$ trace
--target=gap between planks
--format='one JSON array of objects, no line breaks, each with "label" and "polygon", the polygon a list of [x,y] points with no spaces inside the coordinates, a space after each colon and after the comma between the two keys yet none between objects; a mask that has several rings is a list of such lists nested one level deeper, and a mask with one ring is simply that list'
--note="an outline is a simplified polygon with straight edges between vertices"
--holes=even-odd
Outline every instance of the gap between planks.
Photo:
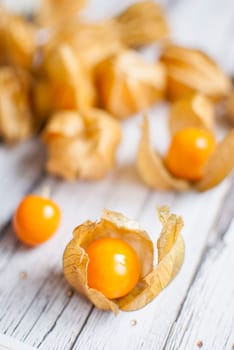
[{"label": "gap between planks", "polygon": [[[163,347],[163,350],[172,349],[170,343],[175,342],[175,329],[178,329],[177,324],[180,324],[183,317],[184,310],[188,308],[187,303],[191,293],[193,293],[193,289],[196,288],[197,281],[201,273],[205,268],[207,260],[209,259],[211,254],[215,251],[217,256],[219,254],[221,255],[224,244],[225,239],[230,233],[230,228],[233,220],[234,214],[234,208],[233,204],[234,200],[234,181],[224,200],[221,204],[221,209],[218,214],[208,237],[207,243],[204,247],[202,254],[193,278],[183,301],[181,304],[181,307],[175,320],[172,325],[167,338]],[[221,347],[216,349],[221,350]],[[178,347],[179,350],[183,348]],[[194,304],[196,305],[195,299]],[[183,336],[180,335],[181,339]],[[224,210],[224,215],[222,214]],[[213,350],[215,349],[212,347]]]},{"label": "gap between planks", "polygon": [[[230,283],[230,279],[232,279],[234,267],[234,257],[233,253],[234,247],[234,219],[232,224],[224,237],[214,246],[209,248],[206,252],[203,263],[196,275],[191,288],[190,288],[184,304],[180,312],[180,316],[173,326],[169,335],[165,349],[170,350],[185,350],[193,348],[195,343],[202,342],[204,349],[221,350],[232,350],[234,343],[234,316],[233,312],[234,306],[234,285]],[[188,327],[190,331],[188,335]]]}]

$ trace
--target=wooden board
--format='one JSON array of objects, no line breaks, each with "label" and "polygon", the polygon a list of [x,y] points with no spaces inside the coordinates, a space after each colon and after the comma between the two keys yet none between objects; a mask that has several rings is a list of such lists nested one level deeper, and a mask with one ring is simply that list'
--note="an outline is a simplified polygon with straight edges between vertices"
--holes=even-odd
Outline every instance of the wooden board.
[{"label": "wooden board", "polygon": [[[196,349],[198,340],[204,342],[204,349],[212,350],[231,349],[234,340],[233,321],[233,291],[232,274],[234,262],[232,255],[234,226],[230,224],[233,214],[233,201],[234,197],[233,180],[230,178],[211,191],[201,194],[190,192],[184,194],[166,193],[148,190],[141,182],[136,172],[134,164],[139,135],[141,115],[124,123],[123,130],[123,139],[118,152],[118,166],[106,179],[96,183],[80,181],[69,183],[45,175],[43,171],[43,146],[35,139],[14,148],[0,147],[0,195],[1,201],[0,226],[0,332],[37,348],[45,350],[90,349],[144,349],[148,350],[175,349],[183,350]],[[162,204],[168,204],[172,210],[184,217],[185,225],[183,233],[186,244],[186,257],[182,271],[172,284],[152,303],[140,311],[129,313],[120,313],[118,317],[95,309],[79,295],[71,295],[70,289],[62,275],[62,256],[65,245],[70,240],[72,228],[86,219],[97,219],[104,207],[122,212],[131,218],[137,219],[155,242],[160,232],[155,207]],[[193,1],[179,0],[163,1],[165,6],[175,40],[184,44],[201,48],[210,54],[229,72],[233,72],[234,66],[233,22],[234,12],[234,4],[232,0],[199,0]],[[16,240],[11,229],[10,220],[15,207],[22,196],[29,191],[40,192],[43,186],[49,186],[53,197],[59,204],[63,212],[62,224],[56,236],[43,246],[33,249],[27,249]],[[162,152],[166,149],[168,141],[167,120],[168,109],[164,104],[151,109],[150,116],[152,136],[155,140],[155,144]],[[87,11],[89,17],[97,17],[115,13],[131,1],[104,1],[92,0]],[[29,9],[29,2],[6,0],[7,4],[19,11]],[[154,48],[147,50],[146,55],[154,55]]]}]

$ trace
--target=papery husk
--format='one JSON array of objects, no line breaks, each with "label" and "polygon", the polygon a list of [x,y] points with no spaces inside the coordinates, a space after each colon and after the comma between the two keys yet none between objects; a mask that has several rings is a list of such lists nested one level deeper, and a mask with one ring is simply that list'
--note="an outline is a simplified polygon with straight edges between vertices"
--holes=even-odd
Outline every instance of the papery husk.
[{"label": "papery husk", "polygon": [[139,174],[145,184],[151,188],[163,190],[169,190],[184,191],[189,188],[189,182],[173,177],[170,173],[165,166],[161,157],[153,148],[151,144],[150,139],[149,126],[148,119],[145,117],[143,121],[141,139],[138,148],[137,158],[136,163]]},{"label": "papery husk", "polygon": [[7,142],[12,143],[21,141],[25,139],[31,135],[33,131],[33,120],[29,104],[29,90],[30,82],[27,73],[21,70],[16,70],[12,67],[4,66],[0,68],[0,136]]},{"label": "papery husk", "polygon": [[32,88],[32,101],[33,107],[35,112],[38,125],[41,126],[47,121],[52,113],[58,108],[57,104],[63,104],[64,106],[64,101],[59,101],[59,103],[57,102],[58,96],[55,96],[52,86],[48,78],[44,77],[37,77],[34,82]]},{"label": "papery husk", "polygon": [[165,37],[169,34],[169,28],[162,9],[161,6],[154,1],[141,1],[130,6],[124,11],[120,15],[116,16],[115,20],[119,28],[121,41],[125,46],[132,47],[137,47],[147,45]]},{"label": "papery husk", "polygon": [[229,94],[231,87],[231,83],[230,79],[213,60],[201,51],[174,45],[167,45],[164,50],[161,57],[161,61],[166,65],[168,82],[167,91],[169,99],[174,100],[181,98],[195,92],[199,92],[216,101],[221,99]]},{"label": "papery husk", "polygon": [[230,94],[227,99],[226,104],[226,108],[224,109],[226,109],[225,113],[227,117],[232,124],[234,124],[234,90],[233,88]]},{"label": "papery husk", "polygon": [[[67,246],[64,252],[63,261],[63,267],[65,276],[68,282],[75,290],[84,295],[99,309],[113,311],[116,315],[119,309],[126,311],[131,311],[139,309],[143,307],[150,302],[169,284],[179,271],[182,265],[184,257],[184,244],[180,232],[184,223],[181,218],[169,213],[168,207],[161,207],[158,211],[163,228],[157,243],[158,253],[158,264],[153,268],[153,258],[154,252],[152,242],[146,232],[140,228],[138,224],[118,213],[104,210],[101,220],[95,223],[88,221],[76,228],[73,233],[74,237]],[[96,290],[88,287],[87,280],[87,268],[89,260],[86,251],[87,247],[94,241],[105,237],[119,238],[130,244],[137,254],[139,258],[141,266],[141,273],[139,283],[127,296],[114,300],[107,299],[103,294]]]},{"label": "papery husk", "polygon": [[161,9],[154,1],[144,1],[130,6],[120,14],[112,18],[95,23],[86,23],[78,18],[70,16],[66,22],[56,26],[51,33],[52,34],[46,46],[48,47],[55,46],[62,42],[72,46],[79,56],[89,69],[93,69],[97,65],[109,57],[128,47],[137,47],[149,44],[157,40],[162,38],[168,34],[168,27],[165,18]]},{"label": "papery husk", "polygon": [[52,105],[51,110],[74,109],[82,110],[88,106],[93,106],[96,102],[96,92],[92,80],[91,74],[70,46],[62,44],[48,52],[44,60],[43,67],[45,74],[48,78],[48,82],[50,86],[52,98],[51,101]]},{"label": "papery husk", "polygon": [[203,95],[198,93],[195,93],[187,97],[182,98],[172,103],[169,116],[169,128],[172,135],[183,128],[192,127],[203,129],[213,130],[215,115],[214,104],[208,98]]},{"label": "papery husk", "polygon": [[53,32],[48,42],[44,47],[45,51],[55,48],[62,43],[69,45],[75,52],[86,67],[92,70],[97,65],[108,57],[117,53],[124,47],[120,40],[119,33],[116,25],[114,21],[110,19],[111,20],[106,20],[99,23],[87,23],[76,20],[70,20],[65,26],[59,27]]},{"label": "papery husk", "polygon": [[204,191],[210,189],[218,184],[231,172],[234,167],[234,129],[232,129],[220,143],[216,147],[214,151],[208,159],[203,169],[203,175],[201,180],[197,183],[196,188],[200,191]]},{"label": "papery husk", "polygon": [[78,178],[93,180],[102,178],[114,167],[116,150],[121,138],[121,131],[119,123],[112,118],[109,114],[104,111],[90,108],[80,114],[76,111],[64,111],[54,114],[47,124],[43,134],[43,139],[47,146],[48,154],[48,158],[46,166],[48,172],[62,177],[69,180],[74,180]]},{"label": "papery husk", "polygon": [[0,53],[1,51],[0,60],[0,64],[2,65],[6,65],[8,61],[7,57],[6,46],[5,34],[6,24],[6,9],[2,6],[0,4]]},{"label": "papery husk", "polygon": [[135,52],[130,50],[127,50],[109,58],[101,63],[97,68],[95,72],[96,82],[100,100],[101,106],[107,110],[116,117],[120,119],[125,119],[131,115],[151,106],[162,98],[164,94],[166,83],[166,75],[164,67],[162,64],[150,64],[143,61],[140,55]]},{"label": "papery husk", "polygon": [[181,231],[183,227],[183,222],[182,218],[170,213],[169,208],[165,206],[158,209],[158,213],[162,226],[160,236],[157,242],[158,258],[158,264],[154,267],[150,273],[140,280],[138,285],[127,295],[121,298],[117,301],[119,308],[124,311],[132,311],[140,309],[149,303],[165,288],[166,288],[179,272],[183,263],[185,250],[184,241],[181,235]]},{"label": "papery husk", "polygon": [[79,11],[83,8],[86,3],[86,0],[41,0],[40,3],[39,9],[37,14],[36,19],[39,24],[43,26],[52,26],[60,24],[69,19],[78,15]]},{"label": "papery husk", "polygon": [[[203,167],[201,180],[192,183],[173,177],[172,175],[166,167],[161,156],[154,150],[151,144],[149,134],[149,128],[148,119],[145,117],[143,122],[141,139],[139,145],[136,163],[139,174],[146,185],[154,189],[184,191],[190,189],[195,189],[199,191],[205,191],[217,185],[231,172],[234,166],[234,130],[230,131],[222,141],[218,144],[216,146],[213,152],[207,160]],[[192,123],[188,126],[195,127]],[[180,116],[178,116],[178,120],[180,121]]]},{"label": "papery husk", "polygon": [[12,64],[31,71],[34,56],[36,49],[36,32],[37,28],[35,24],[27,21],[21,16],[14,15],[6,10],[5,8],[1,7],[0,10],[0,39],[1,61],[2,64]]}]

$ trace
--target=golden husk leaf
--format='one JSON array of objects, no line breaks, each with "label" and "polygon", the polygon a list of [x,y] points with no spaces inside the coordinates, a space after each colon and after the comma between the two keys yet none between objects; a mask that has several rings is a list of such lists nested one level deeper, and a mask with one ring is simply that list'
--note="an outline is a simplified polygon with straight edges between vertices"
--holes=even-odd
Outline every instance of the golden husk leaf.
[{"label": "golden husk leaf", "polygon": [[214,151],[208,159],[204,167],[203,172],[203,176],[201,180],[197,184],[196,188],[200,191],[204,191],[209,189],[215,186],[219,183],[231,172],[234,167],[234,129],[232,129],[220,143],[219,143]]},{"label": "golden husk leaf", "polygon": [[91,69],[107,58],[117,53],[127,47],[135,47],[149,44],[167,35],[168,33],[168,27],[161,9],[154,1],[144,1],[130,6],[120,14],[115,17],[95,23],[82,22],[79,18],[71,17],[66,22],[56,26],[51,34],[52,34],[46,46],[48,47],[55,46],[62,42],[72,46],[86,66]]},{"label": "golden husk leaf", "polygon": [[81,61],[74,51],[74,49],[70,46],[61,44],[48,52],[44,60],[42,69],[45,71],[45,74],[48,78],[48,82],[51,88],[52,100],[52,110],[69,109],[77,109],[82,111],[85,107],[95,105],[96,99],[96,92],[92,80],[91,74]]},{"label": "golden husk leaf", "polygon": [[[202,170],[202,178],[197,183],[193,184],[183,180],[175,178],[172,175],[166,167],[161,156],[154,150],[151,144],[149,136],[149,128],[148,119],[145,117],[143,122],[141,139],[138,148],[137,160],[136,160],[138,171],[145,184],[152,188],[162,190],[172,190],[183,191],[189,189],[196,189],[200,191],[205,191],[217,185],[231,172],[234,166],[234,159],[232,155],[234,154],[234,130],[230,131],[226,136],[215,148],[213,152],[207,160]],[[192,119],[190,126],[194,127]],[[176,120],[174,120],[174,121],[176,125]],[[178,118],[180,121],[180,116]]]},{"label": "golden husk leaf", "polygon": [[122,42],[125,46],[132,47],[137,47],[147,45],[160,39],[163,38],[169,34],[169,30],[168,25],[161,7],[154,1],[142,1],[132,5],[115,18],[117,24],[120,32],[120,37]]},{"label": "golden husk leaf", "polygon": [[98,64],[108,57],[117,53],[124,48],[120,40],[118,31],[114,21],[109,19],[99,23],[86,23],[71,19],[68,23],[55,31],[43,49],[46,51],[51,48],[56,47],[62,43],[66,44],[73,48],[74,51],[82,62],[86,65],[87,68],[92,69]]},{"label": "golden husk leaf", "polygon": [[188,95],[194,92],[199,92],[209,97],[214,100],[218,100],[228,95],[231,88],[231,83],[230,79],[218,66],[214,61],[201,51],[174,45],[167,45],[164,50],[161,57],[161,61],[167,66],[167,91],[169,99],[175,100]]},{"label": "golden husk leaf", "polygon": [[164,67],[161,63],[153,64],[145,63],[142,59],[140,55],[135,52],[130,50],[126,50],[115,56],[113,56],[102,62],[97,68],[95,72],[97,87],[99,94],[101,106],[103,107],[116,117],[120,119],[125,119],[131,115],[151,106],[163,97],[166,84],[166,75]]},{"label": "golden husk leaf", "polygon": [[86,0],[41,0],[40,3],[39,9],[37,15],[37,20],[41,25],[46,26],[57,25],[72,17],[76,16],[86,3]]},{"label": "golden husk leaf", "polygon": [[89,108],[81,114],[76,111],[62,111],[54,114],[47,124],[43,134],[43,139],[47,146],[48,153],[47,168],[48,172],[62,177],[69,180],[74,180],[78,178],[95,180],[104,177],[110,169],[114,166],[116,150],[121,138],[121,131],[119,123],[115,120],[107,113],[101,110]]},{"label": "golden husk leaf", "polygon": [[226,109],[225,113],[226,113],[228,119],[233,123],[234,123],[234,90],[233,88],[230,94],[227,99],[226,104]]},{"label": "golden husk leaf", "polygon": [[[67,246],[64,252],[63,261],[64,274],[68,282],[75,290],[84,295],[99,309],[113,311],[116,315],[119,309],[126,311],[131,311],[139,309],[143,307],[153,300],[173,279],[179,271],[182,265],[184,257],[184,243],[180,232],[183,226],[182,218],[170,213],[168,207],[162,207],[158,209],[159,217],[163,227],[157,243],[158,255],[158,264],[153,268],[153,257],[154,253],[153,244],[148,235],[145,231],[141,229],[137,223],[128,219],[121,214],[104,210],[101,220],[95,223],[88,221],[76,228],[73,233],[74,237]],[[141,266],[141,274],[139,282],[135,288],[126,296],[115,300],[110,300],[97,290],[89,288],[87,282],[87,268],[89,261],[86,249],[93,241],[105,237],[110,237],[122,239],[132,246],[139,258]]]},{"label": "golden husk leaf", "polygon": [[178,179],[172,176],[165,166],[161,157],[153,148],[151,144],[150,139],[148,119],[145,117],[143,121],[141,139],[139,144],[136,163],[139,174],[146,185],[152,188],[164,190],[172,190],[183,191],[188,189],[189,185],[186,181]]},{"label": "golden husk leaf", "polygon": [[180,99],[172,103],[169,116],[169,127],[172,135],[181,129],[189,127],[204,128],[211,130],[213,129],[215,116],[214,106],[212,102],[208,98],[203,95],[199,93],[195,93],[191,95]]},{"label": "golden husk leaf", "polygon": [[25,139],[31,135],[33,130],[33,124],[31,112],[29,105],[28,92],[29,84],[30,86],[29,78],[25,72],[16,70],[14,68],[6,66],[2,66],[0,69],[0,136],[7,142],[12,143],[20,141]]},{"label": "golden husk leaf", "polygon": [[33,57],[35,53],[36,49],[36,25],[30,22],[26,21],[23,17],[11,14],[6,10],[4,8],[0,8],[0,39],[1,63],[6,64],[12,64],[31,71],[33,61]]}]

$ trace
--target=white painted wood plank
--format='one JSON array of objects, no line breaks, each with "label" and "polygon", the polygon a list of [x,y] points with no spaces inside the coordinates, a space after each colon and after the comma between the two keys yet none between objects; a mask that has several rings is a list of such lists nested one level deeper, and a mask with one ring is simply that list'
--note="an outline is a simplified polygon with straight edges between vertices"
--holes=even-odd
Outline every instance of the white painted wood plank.
[{"label": "white painted wood plank", "polygon": [[22,343],[13,339],[14,338],[9,338],[8,336],[2,335],[0,333],[0,350],[33,350],[33,348]]},{"label": "white painted wood plank", "polygon": [[204,349],[220,350],[221,349],[233,349],[234,341],[234,300],[233,296],[234,292],[233,276],[234,266],[234,221],[227,233],[224,241],[220,241],[218,245],[210,250],[206,256],[205,261],[196,278],[183,306],[180,316],[173,328],[166,346],[167,350],[185,350],[195,348],[198,341],[202,341]]},{"label": "white painted wood plank", "polygon": [[13,147],[9,147],[1,145],[0,148],[0,201],[1,205],[0,216],[0,231],[10,218],[16,206],[22,197],[24,193],[28,191],[42,176],[42,172],[44,155],[42,145],[37,141],[32,140]]},{"label": "white painted wood plank", "polygon": [[[96,346],[96,349],[144,349],[149,350],[158,349],[162,349],[171,325],[175,319],[183,299],[191,282],[192,277],[200,258],[215,216],[219,212],[221,203],[225,192],[229,189],[227,183],[209,193],[202,194],[195,194],[189,193],[185,195],[176,196],[171,204],[172,210],[183,215],[185,222],[185,226],[183,233],[185,239],[186,251],[186,255],[184,265],[180,274],[172,284],[152,303],[143,309],[132,313],[121,313],[117,318],[110,314],[104,313],[94,310],[73,349],[92,349]],[[155,241],[160,231],[160,226],[158,222],[156,225],[155,198],[153,194],[144,209],[140,223],[149,230],[152,239]],[[137,325],[133,328],[131,325],[131,319],[137,320]],[[90,336],[90,331],[95,328],[95,333]],[[128,334],[127,338],[124,334]]]},{"label": "white painted wood plank", "polygon": [[[129,187],[129,172],[126,177],[126,174],[122,167],[127,158],[122,156],[122,161],[119,168],[119,171],[107,180],[97,183],[83,183],[71,184],[63,182],[57,182],[52,190],[53,198],[59,203],[65,214],[61,230],[55,238],[45,246],[39,248],[33,252],[24,250],[23,248],[19,249],[2,274],[2,278],[7,280],[4,289],[5,295],[1,298],[0,305],[0,309],[3,315],[1,321],[0,329],[8,334],[13,334],[22,339],[26,337],[35,321],[37,323],[31,332],[30,339],[33,339],[33,344],[39,345],[44,336],[50,327],[52,327],[57,317],[66,304],[67,300],[66,293],[68,287],[61,278],[57,285],[60,294],[52,297],[52,302],[47,305],[47,300],[44,295],[53,295],[55,287],[48,279],[48,271],[59,269],[61,271],[62,254],[66,243],[71,237],[72,230],[78,223],[90,218],[96,219],[100,216],[100,212],[106,203],[110,208],[111,204],[116,205],[115,209],[124,207],[130,216],[135,216],[141,205],[148,193],[148,189],[136,180],[134,186]],[[63,325],[65,320],[69,322],[72,310],[74,315],[74,303],[76,306],[75,311],[82,316],[80,310],[90,308],[88,303],[84,304],[83,300],[78,298],[68,310],[61,321]],[[83,323],[77,324],[79,318],[76,317],[76,322],[72,319],[73,328],[69,328],[67,333],[63,333],[62,342],[70,341],[72,331],[75,337],[79,328]],[[26,270],[29,276],[27,280],[22,281],[22,286],[16,291],[15,286],[19,279],[18,277],[19,271]],[[125,140],[128,141],[130,133],[136,134],[134,127],[128,128],[127,126]],[[43,258],[49,255],[55,245],[57,248],[49,262]],[[133,143],[132,151],[134,152],[136,143]],[[87,313],[83,312],[83,316],[82,322]],[[17,330],[19,319],[21,322],[20,326]],[[25,313],[30,305],[29,313]],[[41,316],[41,311],[45,308],[44,312]],[[129,196],[126,202],[126,193]],[[61,295],[64,295],[64,302],[62,299]],[[17,304],[17,300],[20,300],[20,304]],[[54,316],[48,317],[48,313]],[[53,332],[53,343],[55,333]],[[53,186],[53,182],[49,186]],[[36,280],[33,279],[37,276]]]},{"label": "white painted wood plank", "polygon": [[[95,184],[81,182],[73,184],[69,184],[54,180],[50,182],[54,190],[54,197],[64,210],[64,219],[62,227],[56,236],[44,246],[33,250],[25,250],[21,245],[14,256],[14,245],[16,241],[11,232],[4,236],[0,245],[0,267],[2,262],[3,271],[1,275],[2,280],[6,281],[4,287],[0,285],[0,330],[17,337],[44,349],[68,349],[74,344],[74,348],[113,349],[117,346],[122,344],[123,348],[136,349],[142,347],[146,349],[159,349],[164,342],[172,322],[175,318],[197,264],[215,215],[230,184],[226,182],[215,190],[202,195],[190,193],[184,195],[164,194],[157,192],[149,196],[149,192],[139,181],[134,172],[127,166],[134,161],[138,134],[138,120],[126,122],[125,133],[125,139],[119,151],[120,169],[105,181]],[[188,223],[185,233],[187,245],[187,259],[183,271],[174,283],[152,304],[139,312],[130,314],[122,314],[116,319],[112,315],[96,311],[91,316],[77,343],[76,338],[90,312],[90,304],[75,294],[69,301],[66,294],[68,288],[61,275],[61,257],[65,244],[70,238],[72,228],[80,222],[88,218],[94,219],[98,217],[103,206],[122,211],[131,217],[139,217],[143,226],[148,228],[155,240],[154,232],[159,232],[159,226],[155,222],[154,205],[169,203],[175,211],[184,215]],[[188,29],[192,33],[198,24],[190,24],[188,13],[195,14],[188,2],[184,2],[185,10],[183,16],[175,12],[178,23],[184,23],[182,16],[186,17],[184,31],[177,38],[182,39]],[[212,207],[203,221],[201,230],[197,233],[198,224],[204,216],[204,208],[209,207],[212,202]],[[204,40],[201,31],[196,42],[203,42],[209,51],[210,44]],[[18,274],[22,271],[26,271],[29,277],[24,280],[20,279]],[[137,316],[138,323],[135,328],[130,327],[130,321]],[[212,38],[212,48],[216,46],[211,30],[208,38]],[[159,142],[165,143],[164,137],[166,133],[162,132]],[[155,123],[155,129],[164,130],[164,127]],[[114,2],[106,2],[112,11]],[[107,322],[109,339],[103,334],[107,327]],[[161,112],[156,108],[157,119],[161,117]],[[198,0],[198,9],[202,9],[202,2]],[[211,4],[210,0],[203,6],[210,8]],[[225,0],[224,7],[230,5],[230,1]],[[124,343],[128,336],[131,343]],[[98,9],[102,8],[99,1]],[[127,140],[132,140],[130,146]]]}]

